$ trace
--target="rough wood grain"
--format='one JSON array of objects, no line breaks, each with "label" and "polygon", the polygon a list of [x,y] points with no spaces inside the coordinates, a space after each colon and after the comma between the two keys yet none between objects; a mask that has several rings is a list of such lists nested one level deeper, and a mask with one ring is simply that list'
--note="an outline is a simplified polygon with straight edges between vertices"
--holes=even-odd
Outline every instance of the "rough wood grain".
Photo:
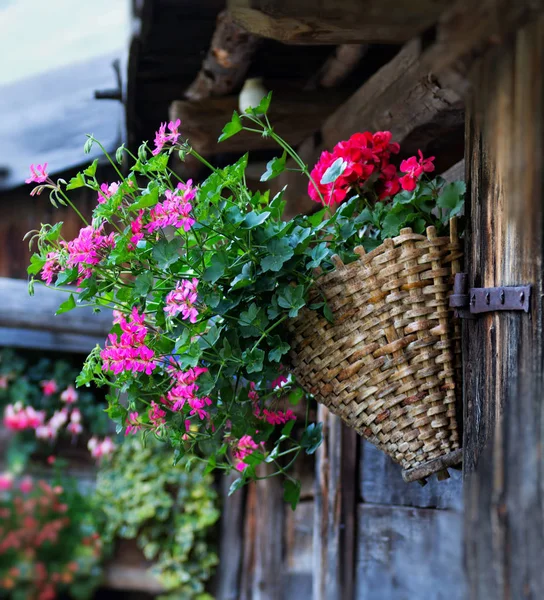
[{"label": "rough wood grain", "polygon": [[40,285],[35,285],[35,296],[29,296],[26,282],[7,278],[0,278],[0,326],[10,328],[21,328],[97,336],[106,335],[112,327],[112,312],[106,309],[96,314],[89,308],[81,308],[59,315],[54,315],[60,303],[66,300],[68,295],[59,290],[50,289]]},{"label": "rough wood grain", "polygon": [[313,564],[313,524],[314,508],[313,501],[302,501],[297,507],[296,511],[292,511],[291,507],[285,505],[285,549],[283,583],[283,593],[282,600],[312,600]]},{"label": "rough wood grain", "polygon": [[543,290],[544,116],[544,86],[541,74],[544,68],[544,15],[540,15],[506,42],[490,51],[474,68],[472,75],[473,94],[468,111],[466,155],[471,202],[468,208],[467,257],[470,286],[533,284],[533,300],[530,314],[501,312],[486,315],[464,324],[465,435],[465,546],[471,600],[544,598],[544,573],[541,558],[544,547],[544,484],[542,455],[544,411]]},{"label": "rough wood grain", "polygon": [[455,512],[399,507],[371,506],[361,504],[358,510],[358,548],[356,578],[356,600],[466,600],[462,562],[462,517]]},{"label": "rough wood grain", "polygon": [[[217,141],[225,124],[230,121],[234,110],[238,110],[238,96],[230,96],[221,98],[208,98],[198,102],[180,101],[173,102],[170,108],[170,118],[174,120],[179,118],[181,122],[180,131],[189,141],[196,151],[207,156],[218,153],[241,153],[254,150],[278,149],[278,145],[272,140],[251,132],[241,132],[221,143]],[[316,130],[321,122],[338,106],[339,95],[332,90],[317,95],[310,92],[285,93],[281,91],[274,97],[269,116],[276,132],[290,144],[297,145]]]},{"label": "rough wood grain", "polygon": [[386,42],[401,43],[408,40],[434,23],[447,3],[443,0],[418,0],[408,3],[400,3],[394,0],[321,0],[317,2],[310,0],[298,0],[294,2],[287,0],[229,0],[228,7],[235,21],[252,33],[261,36],[275,39],[290,44],[333,44],[367,42]]},{"label": "rough wood grain", "polygon": [[353,582],[355,513],[357,489],[356,481],[357,471],[357,434],[343,425],[338,417],[331,414],[322,404],[318,406],[318,421],[323,422],[323,442],[316,454],[316,487],[314,521],[314,579],[313,596],[314,600],[332,600],[336,598],[351,598],[353,589]]},{"label": "rough wood grain", "polygon": [[0,346],[4,346],[14,348],[18,348],[55,351],[62,352],[71,352],[87,354],[98,344],[103,344],[106,336],[99,336],[81,335],[63,332],[45,331],[39,331],[31,329],[0,327]]},{"label": "rough wood grain", "polygon": [[239,491],[229,497],[228,493],[232,483],[238,476],[234,474],[222,478],[221,487],[222,508],[221,513],[219,545],[218,553],[219,557],[219,563],[216,571],[214,597],[218,600],[238,600],[240,593],[240,579],[242,562],[243,540],[243,527],[245,496],[244,491]]},{"label": "rough wood grain", "polygon": [[434,477],[429,478],[427,485],[423,487],[416,483],[405,483],[402,478],[400,466],[392,461],[387,455],[368,442],[361,440],[360,483],[360,496],[365,503],[388,505],[398,505],[430,508],[462,510],[463,496],[461,471],[450,469],[450,479],[443,481],[439,481]]},{"label": "rough wood grain", "polygon": [[195,101],[214,96],[224,96],[231,93],[241,86],[259,42],[259,38],[251,34],[234,22],[231,15],[224,10],[218,16],[216,30],[212,38],[210,49],[197,76],[185,93],[185,97],[191,101]]},{"label": "rough wood grain", "polygon": [[[284,508],[282,485],[279,476],[263,480],[249,486],[246,509],[246,518],[244,538],[244,561],[242,573],[240,600],[283,600],[283,585],[281,577],[283,558]],[[259,470],[259,476],[269,472],[270,465],[260,465]]]}]

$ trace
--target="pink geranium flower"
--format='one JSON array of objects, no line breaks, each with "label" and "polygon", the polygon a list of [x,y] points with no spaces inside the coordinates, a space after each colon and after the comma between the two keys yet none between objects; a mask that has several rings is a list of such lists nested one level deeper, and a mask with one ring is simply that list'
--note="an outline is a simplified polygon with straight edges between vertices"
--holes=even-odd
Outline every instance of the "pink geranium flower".
[{"label": "pink geranium flower", "polygon": [[125,436],[136,433],[142,428],[138,412],[131,412],[128,417],[126,421],[126,425]]},{"label": "pink geranium flower", "polygon": [[151,407],[148,412],[149,419],[152,424],[155,428],[162,426],[165,422],[166,412],[162,409],[160,407],[156,402],[152,401],[151,403]]},{"label": "pink geranium flower", "polygon": [[245,458],[253,453],[258,447],[258,445],[253,439],[250,435],[245,435],[240,438],[236,447],[233,451],[233,456],[236,462],[235,467],[238,471],[243,471],[247,468],[248,464],[244,462]]},{"label": "pink geranium flower", "polygon": [[31,492],[33,488],[33,482],[31,478],[30,477],[26,477],[21,480],[21,481],[19,485],[19,489],[20,489],[22,493],[27,494]]},{"label": "pink geranium flower", "polygon": [[44,163],[43,165],[37,164],[39,165],[30,164],[30,172],[31,174],[29,178],[24,181],[28,184],[33,183],[45,183],[48,178],[48,174],[46,171],[48,163]]},{"label": "pink geranium flower", "polygon": [[[175,122],[171,121],[167,124],[162,122],[159,129],[155,134],[154,143],[155,143],[155,147],[152,152],[153,156],[159,154],[165,145],[169,142],[173,144],[177,142],[180,135],[178,131],[180,125],[180,121],[178,118]],[[168,126],[168,134],[166,130]]]},{"label": "pink geranium flower", "polygon": [[77,267],[80,278],[79,282],[92,276],[92,267],[100,262],[107,252],[113,248],[115,244],[114,234],[105,235],[102,226],[95,229],[91,226],[86,226],[80,230],[79,235],[73,240],[67,243],[61,242],[66,248],[68,252],[67,267],[70,268]]},{"label": "pink geranium flower", "polygon": [[197,190],[192,185],[192,180],[188,180],[187,183],[178,183],[175,191],[166,190],[165,195],[166,199],[162,202],[157,203],[150,211],[149,218],[149,223],[144,227],[148,233],[152,233],[159,229],[171,226],[177,228],[182,228],[188,232],[195,221],[190,215],[192,208],[191,201],[195,198]]},{"label": "pink geranium flower", "polygon": [[56,381],[53,379],[49,380],[44,380],[40,382],[43,392],[45,396],[50,396],[57,392],[58,391],[58,387]]},{"label": "pink geranium flower", "polygon": [[181,313],[183,320],[188,320],[192,323],[196,323],[198,315],[198,311],[194,305],[197,300],[197,293],[198,279],[194,278],[191,280],[186,280],[178,281],[175,289],[166,296],[164,312],[171,317],[175,317]]},{"label": "pink geranium flower", "polygon": [[78,399],[78,394],[73,385],[69,385],[60,395],[60,400],[68,404],[74,404]]},{"label": "pink geranium flower", "polygon": [[101,204],[105,203],[108,199],[116,193],[119,187],[119,182],[113,182],[112,184],[104,183],[100,184],[100,190],[98,193],[98,203]]},{"label": "pink geranium flower", "polygon": [[60,264],[59,259],[60,253],[57,251],[52,251],[47,254],[46,261],[42,269],[41,276],[42,280],[46,282],[48,286],[52,284],[53,280],[60,271],[62,271],[62,267]]}]

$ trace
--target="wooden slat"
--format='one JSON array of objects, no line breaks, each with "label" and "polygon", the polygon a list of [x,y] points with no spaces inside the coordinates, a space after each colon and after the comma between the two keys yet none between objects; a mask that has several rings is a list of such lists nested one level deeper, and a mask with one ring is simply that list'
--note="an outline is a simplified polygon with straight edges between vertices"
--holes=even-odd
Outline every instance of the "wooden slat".
[{"label": "wooden slat", "polygon": [[402,480],[402,468],[395,463],[384,453],[368,442],[362,441],[362,455],[360,463],[360,496],[364,502],[376,504],[424,507],[443,509],[447,508],[461,511],[463,501],[462,474],[459,470],[449,469],[450,479],[443,481],[439,481],[434,477],[429,478],[427,485],[423,487],[417,483],[407,483]]},{"label": "wooden slat", "polygon": [[[242,572],[242,579],[240,600],[283,600],[283,584],[280,574],[282,572],[283,558],[284,508],[282,483],[279,477],[272,477],[258,482],[249,486],[246,510],[246,517],[244,541],[244,562]],[[267,465],[260,465],[259,470],[259,475],[269,474],[271,467]]]},{"label": "wooden slat", "polygon": [[240,579],[242,563],[244,506],[245,495],[244,491],[240,491],[228,497],[230,486],[237,477],[237,474],[222,478],[221,487],[222,508],[221,515],[219,541],[219,561],[216,572],[215,579],[216,583],[214,597],[218,600],[237,600],[240,596]]},{"label": "wooden slat", "polygon": [[88,353],[98,344],[100,345],[104,343],[105,336],[95,336],[81,335],[63,332],[47,331],[40,331],[29,329],[0,327],[0,346],[16,348],[47,350],[69,352],[84,353]]},{"label": "wooden slat", "polygon": [[228,7],[237,22],[253,34],[274,39],[291,44],[333,44],[369,42],[401,43],[410,39],[434,23],[447,3],[443,0],[417,0],[401,3],[395,0],[322,0],[317,3],[312,0],[229,0]]},{"label": "wooden slat", "polygon": [[343,425],[340,419],[329,412],[322,404],[318,406],[318,421],[323,422],[324,440],[316,454],[316,489],[314,519],[314,577],[313,600],[327,600],[331,598],[351,598],[353,590],[354,542],[355,517],[357,488],[357,434]]},{"label": "wooden slat", "polygon": [[462,517],[455,512],[401,507],[373,506],[361,504],[358,510],[358,551],[356,575],[356,593],[354,597],[359,600],[466,600],[462,560]]},{"label": "wooden slat", "polygon": [[68,299],[68,294],[61,291],[47,288],[41,285],[36,285],[34,297],[29,295],[26,281],[6,278],[0,278],[0,326],[8,328],[22,328],[45,331],[96,336],[104,336],[112,327],[112,314],[110,310],[104,310],[96,314],[89,308],[78,308],[60,315],[54,315],[60,303]]},{"label": "wooden slat", "polygon": [[463,159],[441,174],[444,179],[449,182],[458,181],[465,181],[465,160]]},{"label": "wooden slat", "polygon": [[314,510],[313,501],[302,501],[297,507],[296,511],[292,511],[291,507],[285,505],[285,545],[284,572],[282,576],[283,586],[282,600],[312,600],[313,562],[313,522]]},{"label": "wooden slat", "polygon": [[[238,95],[220,98],[208,98],[198,102],[180,101],[173,102],[170,109],[170,118],[174,120],[179,118],[181,122],[180,130],[197,152],[207,156],[218,153],[241,153],[254,150],[277,149],[279,155],[279,147],[274,141],[251,132],[241,132],[219,144],[217,141],[225,124],[231,119],[233,111],[238,109]],[[280,92],[274,96],[270,112],[270,119],[277,133],[291,144],[298,145],[309,135],[313,133],[338,104],[340,96],[337,92],[330,90],[319,94],[308,92],[285,93]]]},{"label": "wooden slat", "polygon": [[544,68],[544,15],[540,15],[506,43],[491,50],[474,68],[472,78],[473,94],[468,113],[466,155],[471,202],[467,209],[469,220],[466,260],[470,286],[487,286],[533,284],[530,314],[511,312],[492,313],[464,323],[464,391],[465,395],[464,438],[466,560],[471,600],[544,598],[544,572],[541,559],[544,550],[543,465],[544,380],[543,273],[544,249],[544,83],[541,75]]}]

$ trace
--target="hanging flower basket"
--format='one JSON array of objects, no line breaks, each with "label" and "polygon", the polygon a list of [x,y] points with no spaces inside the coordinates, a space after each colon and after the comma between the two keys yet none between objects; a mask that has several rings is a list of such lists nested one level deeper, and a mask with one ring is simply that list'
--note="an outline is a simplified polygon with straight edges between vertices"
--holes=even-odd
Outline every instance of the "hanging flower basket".
[{"label": "hanging flower basket", "polygon": [[459,328],[448,306],[448,297],[452,290],[454,274],[460,271],[461,248],[455,219],[450,222],[450,237],[437,237],[435,227],[428,227],[426,236],[413,233],[411,228],[402,229],[398,237],[389,239],[367,254],[362,247],[355,249],[360,259],[346,266],[335,256],[336,269],[318,280],[318,285],[334,315],[334,323],[330,322],[317,312],[305,309],[289,326],[292,337],[291,360],[294,374],[305,389],[347,424],[403,466],[405,480],[411,481],[460,462],[459,436],[456,414],[456,364],[460,353]]}]

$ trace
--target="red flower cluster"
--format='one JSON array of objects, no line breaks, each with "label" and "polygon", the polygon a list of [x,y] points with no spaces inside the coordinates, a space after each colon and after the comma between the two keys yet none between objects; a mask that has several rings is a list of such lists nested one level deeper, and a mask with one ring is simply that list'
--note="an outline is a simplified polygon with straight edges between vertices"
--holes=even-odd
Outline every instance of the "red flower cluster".
[{"label": "red flower cluster", "polygon": [[[391,154],[397,154],[400,149],[399,144],[391,143],[392,133],[386,131],[373,133],[367,132],[354,134],[346,141],[339,142],[334,148],[332,153],[325,151],[312,171],[311,176],[318,189],[317,191],[311,181],[308,188],[309,195],[315,202],[321,202],[318,190],[322,194],[324,204],[329,205],[343,202],[351,188],[361,188],[372,176],[376,177],[376,190],[380,198],[394,195],[400,188],[396,167],[390,164]],[[345,167],[342,173],[334,182],[326,184],[321,183],[323,176],[329,167],[339,158],[344,161]]]},{"label": "red flower cluster", "polygon": [[[400,147],[398,143],[391,142],[392,134],[388,131],[373,133],[367,132],[354,134],[346,141],[339,142],[331,152],[324,151],[311,173],[313,181],[309,183],[308,192],[312,200],[329,206],[344,201],[350,190],[362,188],[372,182],[373,189],[380,200],[393,196],[402,189],[413,191],[421,174],[435,170],[432,161],[434,157],[425,160],[419,150],[420,160],[413,156],[401,163],[401,171],[406,174],[400,178],[396,166],[390,163],[391,155],[399,153]],[[343,162],[343,171],[337,179],[330,183],[321,183],[325,173],[340,158]]]}]

